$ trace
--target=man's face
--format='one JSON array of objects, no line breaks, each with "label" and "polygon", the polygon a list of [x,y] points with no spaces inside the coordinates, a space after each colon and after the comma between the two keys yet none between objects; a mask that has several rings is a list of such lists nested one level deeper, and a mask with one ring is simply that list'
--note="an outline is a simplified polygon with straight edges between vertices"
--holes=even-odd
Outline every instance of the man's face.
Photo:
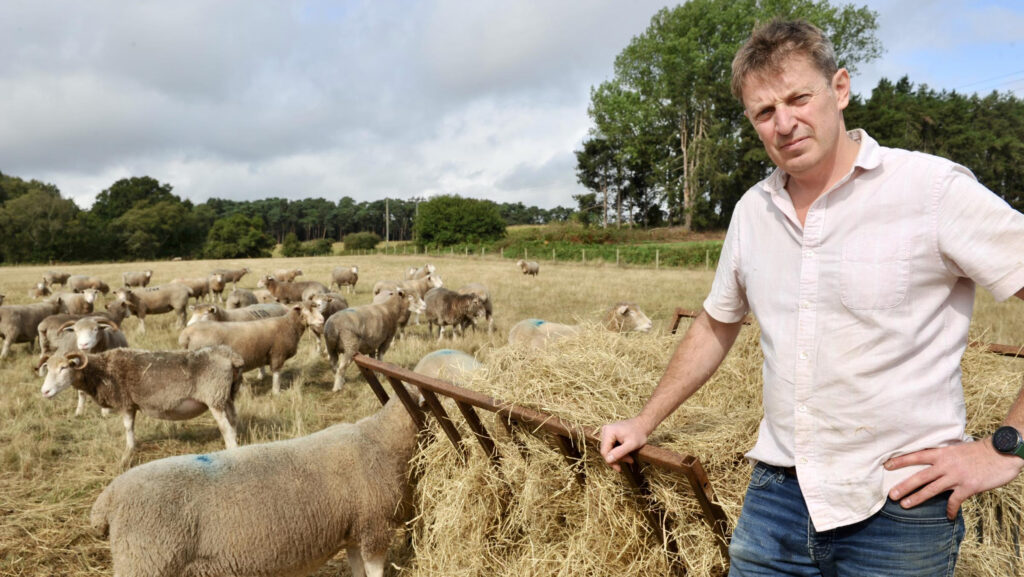
[{"label": "man's face", "polygon": [[841,112],[849,103],[849,74],[842,68],[830,79],[825,78],[811,63],[807,57],[800,55],[790,58],[778,73],[754,74],[745,79],[743,86],[743,100],[746,115],[751,121],[772,161],[787,173],[797,177],[812,175],[817,171],[831,171],[840,139],[845,131]]}]

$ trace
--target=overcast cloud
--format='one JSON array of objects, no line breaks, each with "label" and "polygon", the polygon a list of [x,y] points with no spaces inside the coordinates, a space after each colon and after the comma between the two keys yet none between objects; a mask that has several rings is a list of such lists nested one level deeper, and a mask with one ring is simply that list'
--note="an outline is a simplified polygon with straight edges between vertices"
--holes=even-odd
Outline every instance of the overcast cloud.
[{"label": "overcast cloud", "polygon": [[[575,205],[570,196],[581,191],[575,180],[573,155],[590,125],[586,112],[591,87],[611,77],[613,59],[666,2],[608,0],[259,2],[201,1],[165,2],[6,0],[0,12],[0,172],[53,183],[83,208],[119,178],[147,175],[172,185],[176,194],[200,203],[213,196],[238,200],[350,196],[360,201],[448,193],[546,207]],[[874,0],[867,3],[881,14],[879,35],[888,52],[880,62],[862,66],[854,87],[865,93],[882,77],[909,75],[913,82],[963,91],[1024,89],[1024,8],[1015,2]]]}]

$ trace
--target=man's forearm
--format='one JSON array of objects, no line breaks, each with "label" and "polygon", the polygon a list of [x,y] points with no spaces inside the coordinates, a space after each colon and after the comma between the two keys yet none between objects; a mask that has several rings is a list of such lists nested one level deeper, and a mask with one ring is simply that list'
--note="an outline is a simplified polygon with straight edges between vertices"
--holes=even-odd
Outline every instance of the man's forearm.
[{"label": "man's forearm", "polygon": [[646,424],[649,433],[680,405],[706,383],[718,368],[731,348],[742,327],[742,323],[722,323],[715,320],[703,310],[694,320],[676,349],[658,385],[638,417]]}]

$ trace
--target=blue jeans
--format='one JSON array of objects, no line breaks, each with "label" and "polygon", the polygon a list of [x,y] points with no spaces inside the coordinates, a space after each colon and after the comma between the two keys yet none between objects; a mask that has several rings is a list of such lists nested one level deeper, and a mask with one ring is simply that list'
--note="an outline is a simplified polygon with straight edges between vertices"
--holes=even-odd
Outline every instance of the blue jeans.
[{"label": "blue jeans", "polygon": [[955,521],[947,520],[945,511],[949,494],[942,494],[912,509],[904,509],[890,498],[878,513],[862,522],[818,533],[813,527],[796,477],[787,474],[780,468],[758,463],[754,468],[741,514],[730,545],[730,577],[772,576],[827,577],[928,577],[953,576],[959,548],[964,535],[964,522],[959,512]]}]

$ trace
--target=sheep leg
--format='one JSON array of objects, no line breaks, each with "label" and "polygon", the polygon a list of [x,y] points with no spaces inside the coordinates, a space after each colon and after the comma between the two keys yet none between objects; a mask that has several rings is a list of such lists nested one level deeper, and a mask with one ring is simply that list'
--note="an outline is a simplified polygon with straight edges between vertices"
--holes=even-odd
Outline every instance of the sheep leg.
[{"label": "sheep leg", "polygon": [[274,395],[280,394],[280,371],[275,369],[272,373],[272,391]]},{"label": "sheep leg", "polygon": [[232,422],[233,419],[229,418],[227,409],[218,409],[211,406],[209,409],[219,428],[225,443],[227,449],[237,448],[236,431]]},{"label": "sheep leg", "polygon": [[83,413],[86,400],[86,392],[79,390],[78,393],[78,399],[76,409],[74,414],[76,417],[82,415]]},{"label": "sheep leg", "polygon": [[341,391],[345,381],[344,372],[348,365],[351,361],[352,355],[346,353],[338,362],[338,367],[335,374],[334,384],[332,390],[335,392]]},{"label": "sheep leg", "polygon": [[0,349],[0,358],[5,358],[8,356],[12,339],[12,338],[5,336],[3,346],[1,351]]},{"label": "sheep leg", "polygon": [[122,414],[123,425],[125,429],[126,439],[126,449],[121,461],[122,466],[127,466],[136,448],[136,441],[134,431],[135,410],[130,408],[125,410]]}]

